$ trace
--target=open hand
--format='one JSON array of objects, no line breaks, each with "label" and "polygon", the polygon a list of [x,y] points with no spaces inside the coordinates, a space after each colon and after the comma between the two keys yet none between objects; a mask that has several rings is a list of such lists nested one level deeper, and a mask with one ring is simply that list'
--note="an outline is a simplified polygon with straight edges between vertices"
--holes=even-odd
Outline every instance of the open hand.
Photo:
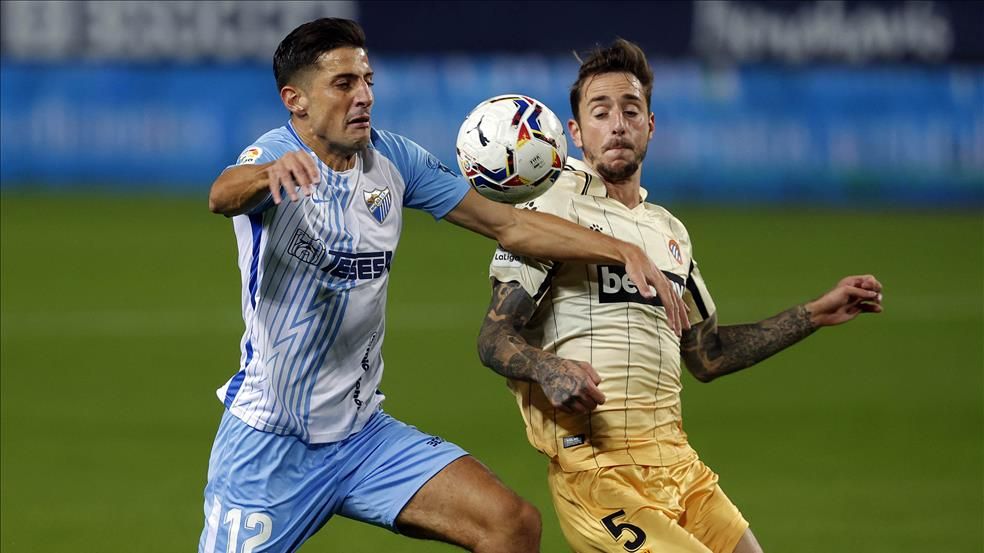
[{"label": "open hand", "polygon": [[851,320],[861,313],[879,313],[883,312],[882,301],[882,285],[874,276],[870,275],[848,276],[843,279],[831,290],[819,298],[806,304],[813,326],[829,326],[841,324]]},{"label": "open hand", "polygon": [[281,193],[281,186],[292,201],[299,201],[298,189],[306,196],[311,196],[316,185],[320,183],[320,173],[312,155],[304,151],[298,150],[284,154],[265,169],[268,177],[268,186],[275,204],[280,204],[282,200]]},{"label": "open hand", "polygon": [[691,329],[685,304],[680,295],[676,293],[670,281],[641,249],[635,247],[635,251],[627,252],[625,265],[627,274],[633,283],[645,283],[637,286],[640,294],[645,298],[650,299],[657,295],[664,306],[668,323],[673,332],[680,338],[682,331]]}]

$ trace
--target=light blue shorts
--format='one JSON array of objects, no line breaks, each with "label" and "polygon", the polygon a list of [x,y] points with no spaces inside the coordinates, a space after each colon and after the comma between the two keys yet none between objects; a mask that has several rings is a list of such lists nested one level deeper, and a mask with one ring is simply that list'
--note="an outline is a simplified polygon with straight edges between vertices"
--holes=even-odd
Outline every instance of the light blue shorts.
[{"label": "light blue shorts", "polygon": [[324,444],[305,444],[295,437],[275,434],[254,429],[226,411],[223,416],[210,456],[204,507],[206,522],[199,543],[198,553],[294,551],[335,514],[387,528],[396,532],[395,520],[403,508],[421,487],[451,462],[468,454],[459,447],[399,421],[378,410],[362,430],[340,442]]}]

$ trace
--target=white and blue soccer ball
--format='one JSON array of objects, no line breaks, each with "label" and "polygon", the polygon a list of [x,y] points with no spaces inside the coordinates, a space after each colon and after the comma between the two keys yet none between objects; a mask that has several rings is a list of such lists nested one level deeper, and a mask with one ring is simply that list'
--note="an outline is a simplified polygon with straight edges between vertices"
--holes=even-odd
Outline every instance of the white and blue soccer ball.
[{"label": "white and blue soccer ball", "polygon": [[471,111],[460,128],[456,142],[457,160],[462,173],[475,189],[484,196],[495,201],[516,204],[534,199],[550,188],[560,175],[566,162],[567,144],[562,123],[546,105],[528,96],[511,94],[491,98],[481,103]]}]

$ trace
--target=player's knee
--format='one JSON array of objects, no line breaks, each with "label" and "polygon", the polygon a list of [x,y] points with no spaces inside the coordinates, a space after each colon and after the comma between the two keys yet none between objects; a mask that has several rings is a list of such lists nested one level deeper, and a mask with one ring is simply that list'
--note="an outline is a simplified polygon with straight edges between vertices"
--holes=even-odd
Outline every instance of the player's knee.
[{"label": "player's knee", "polygon": [[516,520],[516,531],[521,535],[525,536],[531,541],[539,542],[542,528],[542,523],[540,514],[537,508],[531,504],[525,501],[521,501],[519,511],[514,515]]},{"label": "player's knee", "polygon": [[502,503],[488,510],[485,528],[486,534],[486,545],[498,544],[487,549],[490,551],[502,549],[504,551],[538,551],[541,531],[541,516],[536,507],[521,498],[517,497],[512,501]]}]

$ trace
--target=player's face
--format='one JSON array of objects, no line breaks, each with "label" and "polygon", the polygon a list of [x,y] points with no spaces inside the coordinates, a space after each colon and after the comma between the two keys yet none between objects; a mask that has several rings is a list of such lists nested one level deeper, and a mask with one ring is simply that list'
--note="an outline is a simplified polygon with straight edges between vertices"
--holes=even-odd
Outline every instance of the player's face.
[{"label": "player's face", "polygon": [[596,75],[583,84],[581,100],[578,107],[580,123],[572,119],[568,124],[574,143],[583,151],[585,159],[608,183],[624,183],[639,171],[654,130],[654,115],[648,111],[643,88],[638,78],[630,73],[619,72]]},{"label": "player's face", "polygon": [[307,99],[307,111],[311,131],[331,149],[344,153],[353,153],[365,148],[370,139],[370,114],[374,99],[372,88],[374,75],[364,49],[347,47],[332,50],[322,55],[315,70],[308,76],[302,88]]}]

